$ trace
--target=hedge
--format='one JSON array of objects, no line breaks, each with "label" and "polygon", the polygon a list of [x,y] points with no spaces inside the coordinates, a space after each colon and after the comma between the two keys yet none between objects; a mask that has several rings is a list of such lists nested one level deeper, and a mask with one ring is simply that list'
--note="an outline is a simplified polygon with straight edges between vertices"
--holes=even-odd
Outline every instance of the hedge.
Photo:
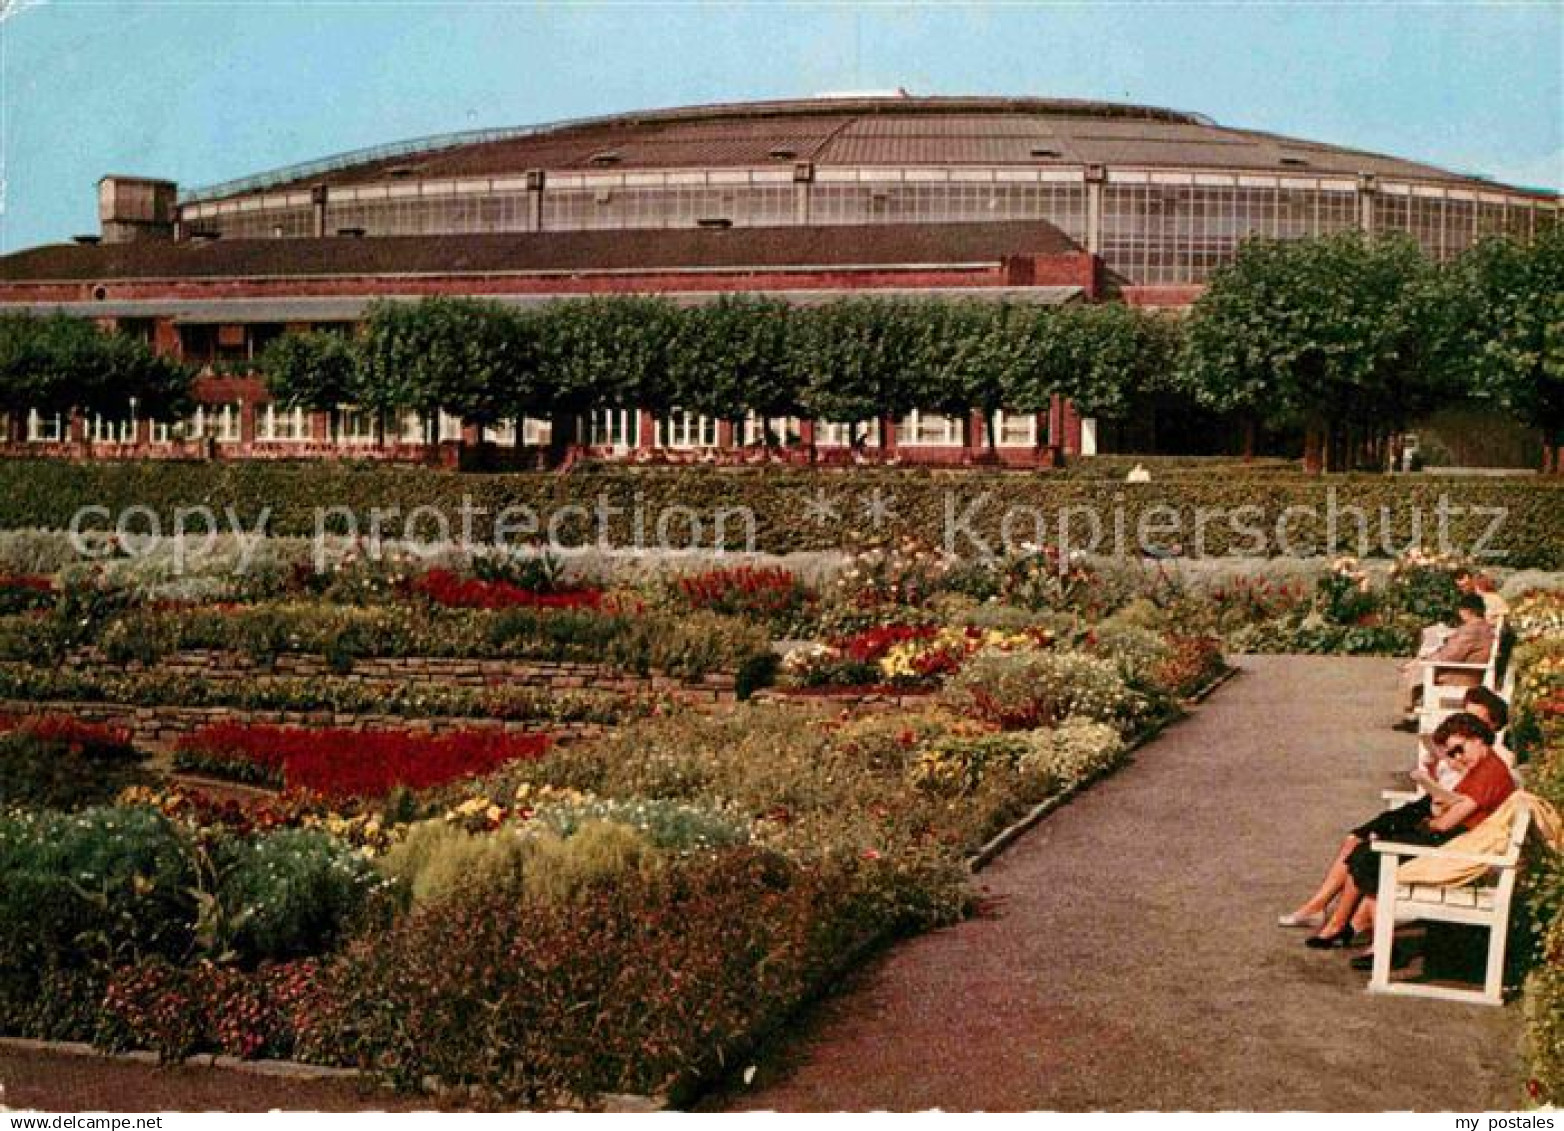
[{"label": "hedge", "polygon": [[[561,543],[597,542],[600,523],[615,547],[658,546],[657,522],[665,517],[669,545],[712,545],[722,524],[726,548],[781,552],[838,548],[855,535],[921,538],[970,554],[998,545],[1003,527],[1012,541],[1055,540],[1062,521],[1069,521],[1073,547],[1086,549],[1088,518],[1068,508],[1094,508],[1109,552],[1117,529],[1133,555],[1143,519],[1149,544],[1180,544],[1189,555],[1308,556],[1333,552],[1325,533],[1332,502],[1340,518],[1338,552],[1358,553],[1357,522],[1345,508],[1360,507],[1368,518],[1368,556],[1387,556],[1412,544],[1440,550],[1440,500],[1450,548],[1502,567],[1564,569],[1564,479],[1393,477],[1373,475],[1310,477],[1267,466],[1250,475],[1225,464],[1161,474],[1148,484],[1048,473],[912,469],[735,469],[599,466],[572,473],[472,474],[356,464],[192,463],[85,463],[19,461],[0,463],[0,529],[68,528],[79,509],[95,505],[118,517],[132,507],[150,508],[128,519],[128,530],[172,532],[176,509],[205,506],[254,530],[264,512],[266,534],[309,537],[316,532],[317,508],[348,508],[367,536],[374,508],[382,509],[382,535],[400,537],[404,519],[420,507],[437,508],[452,536],[462,532],[464,500],[475,539],[491,540],[497,514],[512,507],[510,542],[525,543],[529,516],[545,534],[552,518]],[[412,537],[433,540],[441,524],[426,511],[413,523]],[[329,532],[350,533],[341,511],[325,520]],[[84,530],[108,526],[100,510],[86,517]],[[688,514],[670,508],[692,508],[702,527],[692,539]],[[879,527],[870,520],[877,497],[884,506]],[[1201,509],[1208,513],[1200,540],[1195,531]],[[736,507],[753,514],[753,539],[745,517]]]}]

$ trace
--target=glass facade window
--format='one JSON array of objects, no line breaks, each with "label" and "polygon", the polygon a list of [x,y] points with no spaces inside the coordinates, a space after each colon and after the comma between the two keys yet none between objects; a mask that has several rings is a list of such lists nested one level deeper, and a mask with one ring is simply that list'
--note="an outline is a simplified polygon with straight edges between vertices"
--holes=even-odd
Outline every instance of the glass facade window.
[{"label": "glass facade window", "polygon": [[690,227],[702,220],[725,220],[736,226],[779,226],[795,222],[794,188],[790,183],[749,185],[592,186],[546,190],[543,205],[545,230],[562,230]]},{"label": "glass facade window", "polygon": [[827,182],[812,186],[809,201],[809,222],[824,225],[850,224],[1024,220],[1035,219],[1050,221],[1073,239],[1084,240],[1086,211],[1084,184],[1067,182],[1006,183],[1000,182]]},{"label": "glass facade window", "polygon": [[[528,189],[522,173],[460,180],[401,180],[333,188],[325,206],[326,231],[359,230],[370,236],[687,228],[706,222],[737,227],[1046,220],[1079,244],[1089,244],[1087,170],[1081,166],[971,165],[824,166],[796,183],[789,165],[745,168],[550,171],[541,188]],[[1360,226],[1365,199],[1353,174],[1312,170],[1306,164],[1283,171],[1109,166],[1103,183],[1096,246],[1113,275],[1132,286],[1202,284],[1250,236],[1289,239],[1326,235]],[[1481,239],[1500,234],[1529,237],[1552,208],[1496,184],[1380,181],[1372,195],[1375,231],[1407,231],[1432,256],[1447,260]],[[186,231],[212,230],[231,238],[302,237],[314,233],[315,208],[304,191],[262,193],[183,206]],[[186,356],[195,361],[248,360],[265,344],[253,333],[243,341],[223,339],[224,327],[185,326]]]},{"label": "glass facade window", "polygon": [[1355,188],[1322,186],[1304,188],[1277,177],[1271,185],[1239,184],[1222,185],[1173,183],[1148,179],[1108,184],[1104,187],[1101,253],[1112,271],[1135,284],[1182,284],[1203,282],[1215,267],[1231,259],[1241,241],[1247,237],[1294,238],[1326,235],[1358,226],[1358,201]]},{"label": "glass facade window", "polygon": [[521,190],[486,193],[434,193],[418,196],[328,200],[326,211],[326,230],[329,235],[345,230],[357,229],[369,236],[506,232],[521,232],[535,230],[532,196]]}]

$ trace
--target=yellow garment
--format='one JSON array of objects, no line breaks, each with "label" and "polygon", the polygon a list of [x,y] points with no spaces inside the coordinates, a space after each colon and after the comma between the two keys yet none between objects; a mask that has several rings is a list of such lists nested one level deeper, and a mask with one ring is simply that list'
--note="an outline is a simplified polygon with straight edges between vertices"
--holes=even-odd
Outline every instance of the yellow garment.
[{"label": "yellow garment", "polygon": [[[1552,805],[1533,794],[1517,790],[1478,826],[1445,843],[1441,848],[1462,854],[1501,856],[1508,851],[1513,822],[1524,806],[1530,809],[1532,826],[1552,848],[1558,849],[1564,837],[1564,820]],[[1487,865],[1434,856],[1414,857],[1397,870],[1398,883],[1452,886],[1462,886],[1482,877],[1489,870]]]}]

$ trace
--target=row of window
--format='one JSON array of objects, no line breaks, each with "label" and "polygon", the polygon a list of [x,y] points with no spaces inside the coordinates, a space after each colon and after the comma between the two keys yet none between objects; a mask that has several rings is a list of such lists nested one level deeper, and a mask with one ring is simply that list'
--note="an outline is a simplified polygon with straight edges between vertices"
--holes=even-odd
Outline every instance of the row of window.
[{"label": "row of window", "polygon": [[[1046,219],[1079,243],[1087,240],[1087,187],[1082,178],[1008,180],[993,170],[934,170],[928,179],[894,178],[886,171],[848,181],[824,176],[806,185],[752,180],[745,183],[622,183],[548,188],[540,204],[523,189],[466,194],[400,195],[327,202],[327,231],[351,230],[380,235],[532,231],[540,225],[547,230],[649,229],[699,225],[770,226]],[[1556,217],[1557,209],[1516,194],[1454,190],[1395,181],[1364,197],[1350,179],[1113,171],[1104,186],[1098,243],[1110,268],[1130,283],[1200,283],[1249,235],[1292,238],[1327,234],[1361,225],[1367,200],[1375,230],[1409,232],[1432,255],[1446,259],[1488,234],[1530,235],[1541,217]],[[291,207],[212,212],[198,222],[229,237],[310,235],[304,211]]]},{"label": "row of window", "polygon": [[[237,443],[242,440],[241,404],[200,405],[190,417],[179,424],[156,420],[146,422],[150,443],[168,443],[175,439]],[[655,446],[668,449],[708,449],[719,445],[719,421],[711,417],[676,410],[654,420]],[[966,436],[962,419],[914,411],[896,425],[896,441],[899,446],[962,447]],[[628,449],[638,445],[639,412],[632,409],[602,409],[582,420],[584,439],[593,446]],[[267,443],[302,443],[312,440],[310,413],[269,404],[255,408],[255,440]],[[454,441],[463,437],[461,419],[443,412],[435,423],[413,413],[389,423],[384,432],[386,440],[411,444]],[[801,421],[794,417],[762,419],[752,415],[735,427],[734,441],[745,446],[798,444],[802,435]],[[329,441],[338,445],[372,445],[380,438],[373,413],[347,408],[333,414]],[[503,446],[549,444],[553,427],[549,421],[526,417],[519,428],[511,421],[484,430],[484,440]],[[815,441],[823,446],[879,445],[880,422],[872,420],[854,424],[819,422]],[[997,413],[995,422],[998,446],[1034,447],[1042,436],[1037,415]],[[139,422],[134,418],[115,419],[94,415],[84,421],[86,439],[101,443],[136,443]],[[61,443],[70,439],[69,416],[31,411],[26,418],[26,441],[33,443]]]}]

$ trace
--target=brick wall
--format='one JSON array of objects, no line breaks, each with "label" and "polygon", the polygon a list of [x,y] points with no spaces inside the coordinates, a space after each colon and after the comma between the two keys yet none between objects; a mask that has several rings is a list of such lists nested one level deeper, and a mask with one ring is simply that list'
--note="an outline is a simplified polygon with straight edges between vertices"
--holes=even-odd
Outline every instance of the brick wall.
[{"label": "brick wall", "polygon": [[604,732],[600,724],[576,722],[553,724],[535,720],[521,721],[454,717],[410,719],[398,716],[367,714],[340,714],[328,710],[310,711],[252,710],[234,708],[170,706],[142,707],[93,702],[0,700],[0,713],[15,715],[66,715],[80,721],[125,729],[138,748],[155,753],[170,751],[181,738],[218,723],[298,727],[311,729],[394,730],[438,735],[463,730],[490,730],[512,734],[547,733],[557,741],[569,741]]},{"label": "brick wall", "polygon": [[126,665],[111,664],[94,649],[81,649],[67,658],[65,668],[81,671],[143,672],[217,682],[252,682],[269,678],[319,679],[328,678],[358,683],[401,682],[424,685],[481,687],[507,685],[562,692],[599,691],[630,695],[667,695],[692,703],[733,702],[736,698],[734,674],[712,673],[692,681],[657,673],[644,674],[616,672],[597,664],[583,663],[419,657],[359,659],[346,674],[337,672],[320,656],[288,653],[280,655],[271,664],[263,664],[242,653],[195,650],[173,654],[148,667],[134,661]]}]

